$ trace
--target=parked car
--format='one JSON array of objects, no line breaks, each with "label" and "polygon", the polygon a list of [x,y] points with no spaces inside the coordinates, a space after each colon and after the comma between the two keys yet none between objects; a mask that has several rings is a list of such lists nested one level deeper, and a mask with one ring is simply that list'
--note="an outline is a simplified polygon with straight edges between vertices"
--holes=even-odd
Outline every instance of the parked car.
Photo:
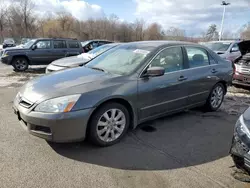
[{"label": "parked car", "polygon": [[89,51],[94,49],[105,44],[113,43],[111,41],[103,40],[89,40],[87,41],[81,42],[81,44],[83,48],[83,52],[85,53],[89,52]]},{"label": "parked car", "polygon": [[33,135],[55,142],[67,142],[83,140],[87,134],[92,142],[100,146],[108,146],[117,143],[126,133],[129,128],[134,128],[140,123],[163,116],[198,106],[202,106],[209,111],[216,111],[221,105],[227,90],[227,85],[232,81],[232,67],[224,60],[212,51],[202,46],[193,43],[158,41],[142,41],[122,44],[95,58],[84,66],[65,70],[43,76],[28,82],[18,93],[14,101],[14,111],[23,128]]},{"label": "parked car", "polygon": [[243,41],[238,44],[238,45],[241,52],[242,56],[238,57],[233,63],[234,67],[233,84],[236,85],[250,86],[250,41]]},{"label": "parked car", "polygon": [[230,151],[231,156],[236,166],[237,167],[246,171],[249,173],[250,173],[250,155],[249,150],[250,152],[250,108],[248,108],[240,117],[236,123],[234,130],[233,138]]},{"label": "parked car", "polygon": [[242,41],[214,41],[210,42],[206,42],[201,44],[204,45],[212,50],[223,58],[232,62],[241,55],[238,44]]},{"label": "parked car", "polygon": [[30,41],[23,46],[25,47],[13,48],[9,48],[2,51],[1,61],[6,64],[11,65],[13,66],[15,71],[24,71],[29,68],[27,67],[30,65],[46,65],[57,59],[59,59],[65,57],[78,55],[82,53],[82,47],[80,43],[80,42],[75,39],[71,39],[53,38],[55,39],[47,38],[41,38],[39,39],[35,39]]},{"label": "parked car", "polygon": [[8,38],[6,39],[5,39],[2,46],[3,46],[3,50],[5,48],[13,47],[17,46],[15,44],[15,42],[13,38]]},{"label": "parked car", "polygon": [[81,66],[87,63],[92,59],[101,54],[119,45],[117,44],[119,43],[113,43],[109,44],[103,45],[92,50],[87,53],[83,53],[77,56],[69,57],[67,57],[53,61],[52,63],[48,65],[46,69],[46,73],[62,70],[69,68],[71,68]]}]

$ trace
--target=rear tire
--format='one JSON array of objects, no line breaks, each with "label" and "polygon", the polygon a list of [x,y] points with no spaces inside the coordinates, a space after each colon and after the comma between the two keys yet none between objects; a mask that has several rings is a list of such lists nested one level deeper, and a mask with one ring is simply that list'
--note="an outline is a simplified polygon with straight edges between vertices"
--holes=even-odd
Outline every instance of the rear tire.
[{"label": "rear tire", "polygon": [[18,58],[14,58],[12,61],[12,66],[14,67],[14,71],[19,72],[21,72],[27,70],[29,66],[28,61],[26,58],[22,57],[16,57]]},{"label": "rear tire", "polygon": [[209,97],[207,99],[205,106],[205,110],[208,111],[217,111],[220,107],[224,99],[224,96],[226,92],[226,90],[225,86],[221,83],[217,83],[213,88],[210,93]]},{"label": "rear tire", "polygon": [[103,105],[95,112],[91,118],[89,125],[89,138],[92,143],[96,145],[104,147],[116,144],[117,143],[123,138],[127,131],[129,126],[130,120],[130,116],[128,110],[122,105],[118,103],[112,103],[114,102],[110,103],[107,103]]}]

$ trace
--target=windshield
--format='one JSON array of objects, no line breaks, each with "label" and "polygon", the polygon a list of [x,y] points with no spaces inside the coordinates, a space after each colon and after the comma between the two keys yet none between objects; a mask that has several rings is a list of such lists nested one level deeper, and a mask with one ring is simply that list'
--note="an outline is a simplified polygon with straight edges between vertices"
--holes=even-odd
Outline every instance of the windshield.
[{"label": "windshield", "polygon": [[214,51],[227,51],[231,44],[232,43],[225,43],[220,42],[216,43],[204,43],[204,45]]},{"label": "windshield", "polygon": [[36,40],[30,40],[30,41],[25,44],[24,43],[24,48],[29,48],[34,44]]},{"label": "windshield", "polygon": [[106,51],[107,51],[112,48],[116,46],[114,45],[105,45],[101,46],[92,50],[88,52],[91,56],[95,57],[105,52]]},{"label": "windshield", "polygon": [[121,75],[126,75],[130,73],[136,69],[145,58],[150,51],[142,49],[140,49],[135,45],[129,44],[131,45],[122,45],[112,49],[102,55],[99,56],[91,61],[85,66],[91,68],[96,68],[101,69],[108,72]]}]

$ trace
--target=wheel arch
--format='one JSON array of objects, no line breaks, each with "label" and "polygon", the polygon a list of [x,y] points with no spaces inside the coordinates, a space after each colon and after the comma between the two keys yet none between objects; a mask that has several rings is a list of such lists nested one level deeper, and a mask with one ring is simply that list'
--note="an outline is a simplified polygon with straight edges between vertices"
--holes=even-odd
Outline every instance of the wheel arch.
[{"label": "wheel arch", "polygon": [[29,66],[30,64],[30,60],[27,55],[15,55],[12,57],[12,61],[17,58],[25,58],[28,62]]},{"label": "wheel arch", "polygon": [[215,84],[221,83],[224,87],[225,89],[225,95],[227,92],[227,82],[224,80],[220,80],[220,81]]},{"label": "wheel arch", "polygon": [[135,108],[134,110],[132,103],[120,96],[118,97],[114,97],[103,100],[96,104],[96,108],[92,111],[87,123],[87,134],[85,135],[88,135],[89,131],[89,125],[93,115],[100,107],[108,103],[110,103],[112,102],[121,104],[126,107],[129,113],[130,117],[130,123],[129,128],[132,129],[136,128],[137,124],[137,114]]}]

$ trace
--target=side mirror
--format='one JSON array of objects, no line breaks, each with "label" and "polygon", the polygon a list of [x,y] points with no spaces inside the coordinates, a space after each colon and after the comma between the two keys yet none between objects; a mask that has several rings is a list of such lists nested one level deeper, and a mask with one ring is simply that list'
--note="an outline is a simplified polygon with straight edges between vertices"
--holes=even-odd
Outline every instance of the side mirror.
[{"label": "side mirror", "polygon": [[165,74],[165,69],[162,67],[149,67],[147,70],[146,74],[144,75],[147,76],[152,77],[156,77],[161,76]]},{"label": "side mirror", "polygon": [[37,49],[37,45],[33,45],[32,47],[32,51],[33,50]]},{"label": "side mirror", "polygon": [[238,52],[239,50],[239,48],[235,47],[234,46],[231,50],[231,52]]}]

